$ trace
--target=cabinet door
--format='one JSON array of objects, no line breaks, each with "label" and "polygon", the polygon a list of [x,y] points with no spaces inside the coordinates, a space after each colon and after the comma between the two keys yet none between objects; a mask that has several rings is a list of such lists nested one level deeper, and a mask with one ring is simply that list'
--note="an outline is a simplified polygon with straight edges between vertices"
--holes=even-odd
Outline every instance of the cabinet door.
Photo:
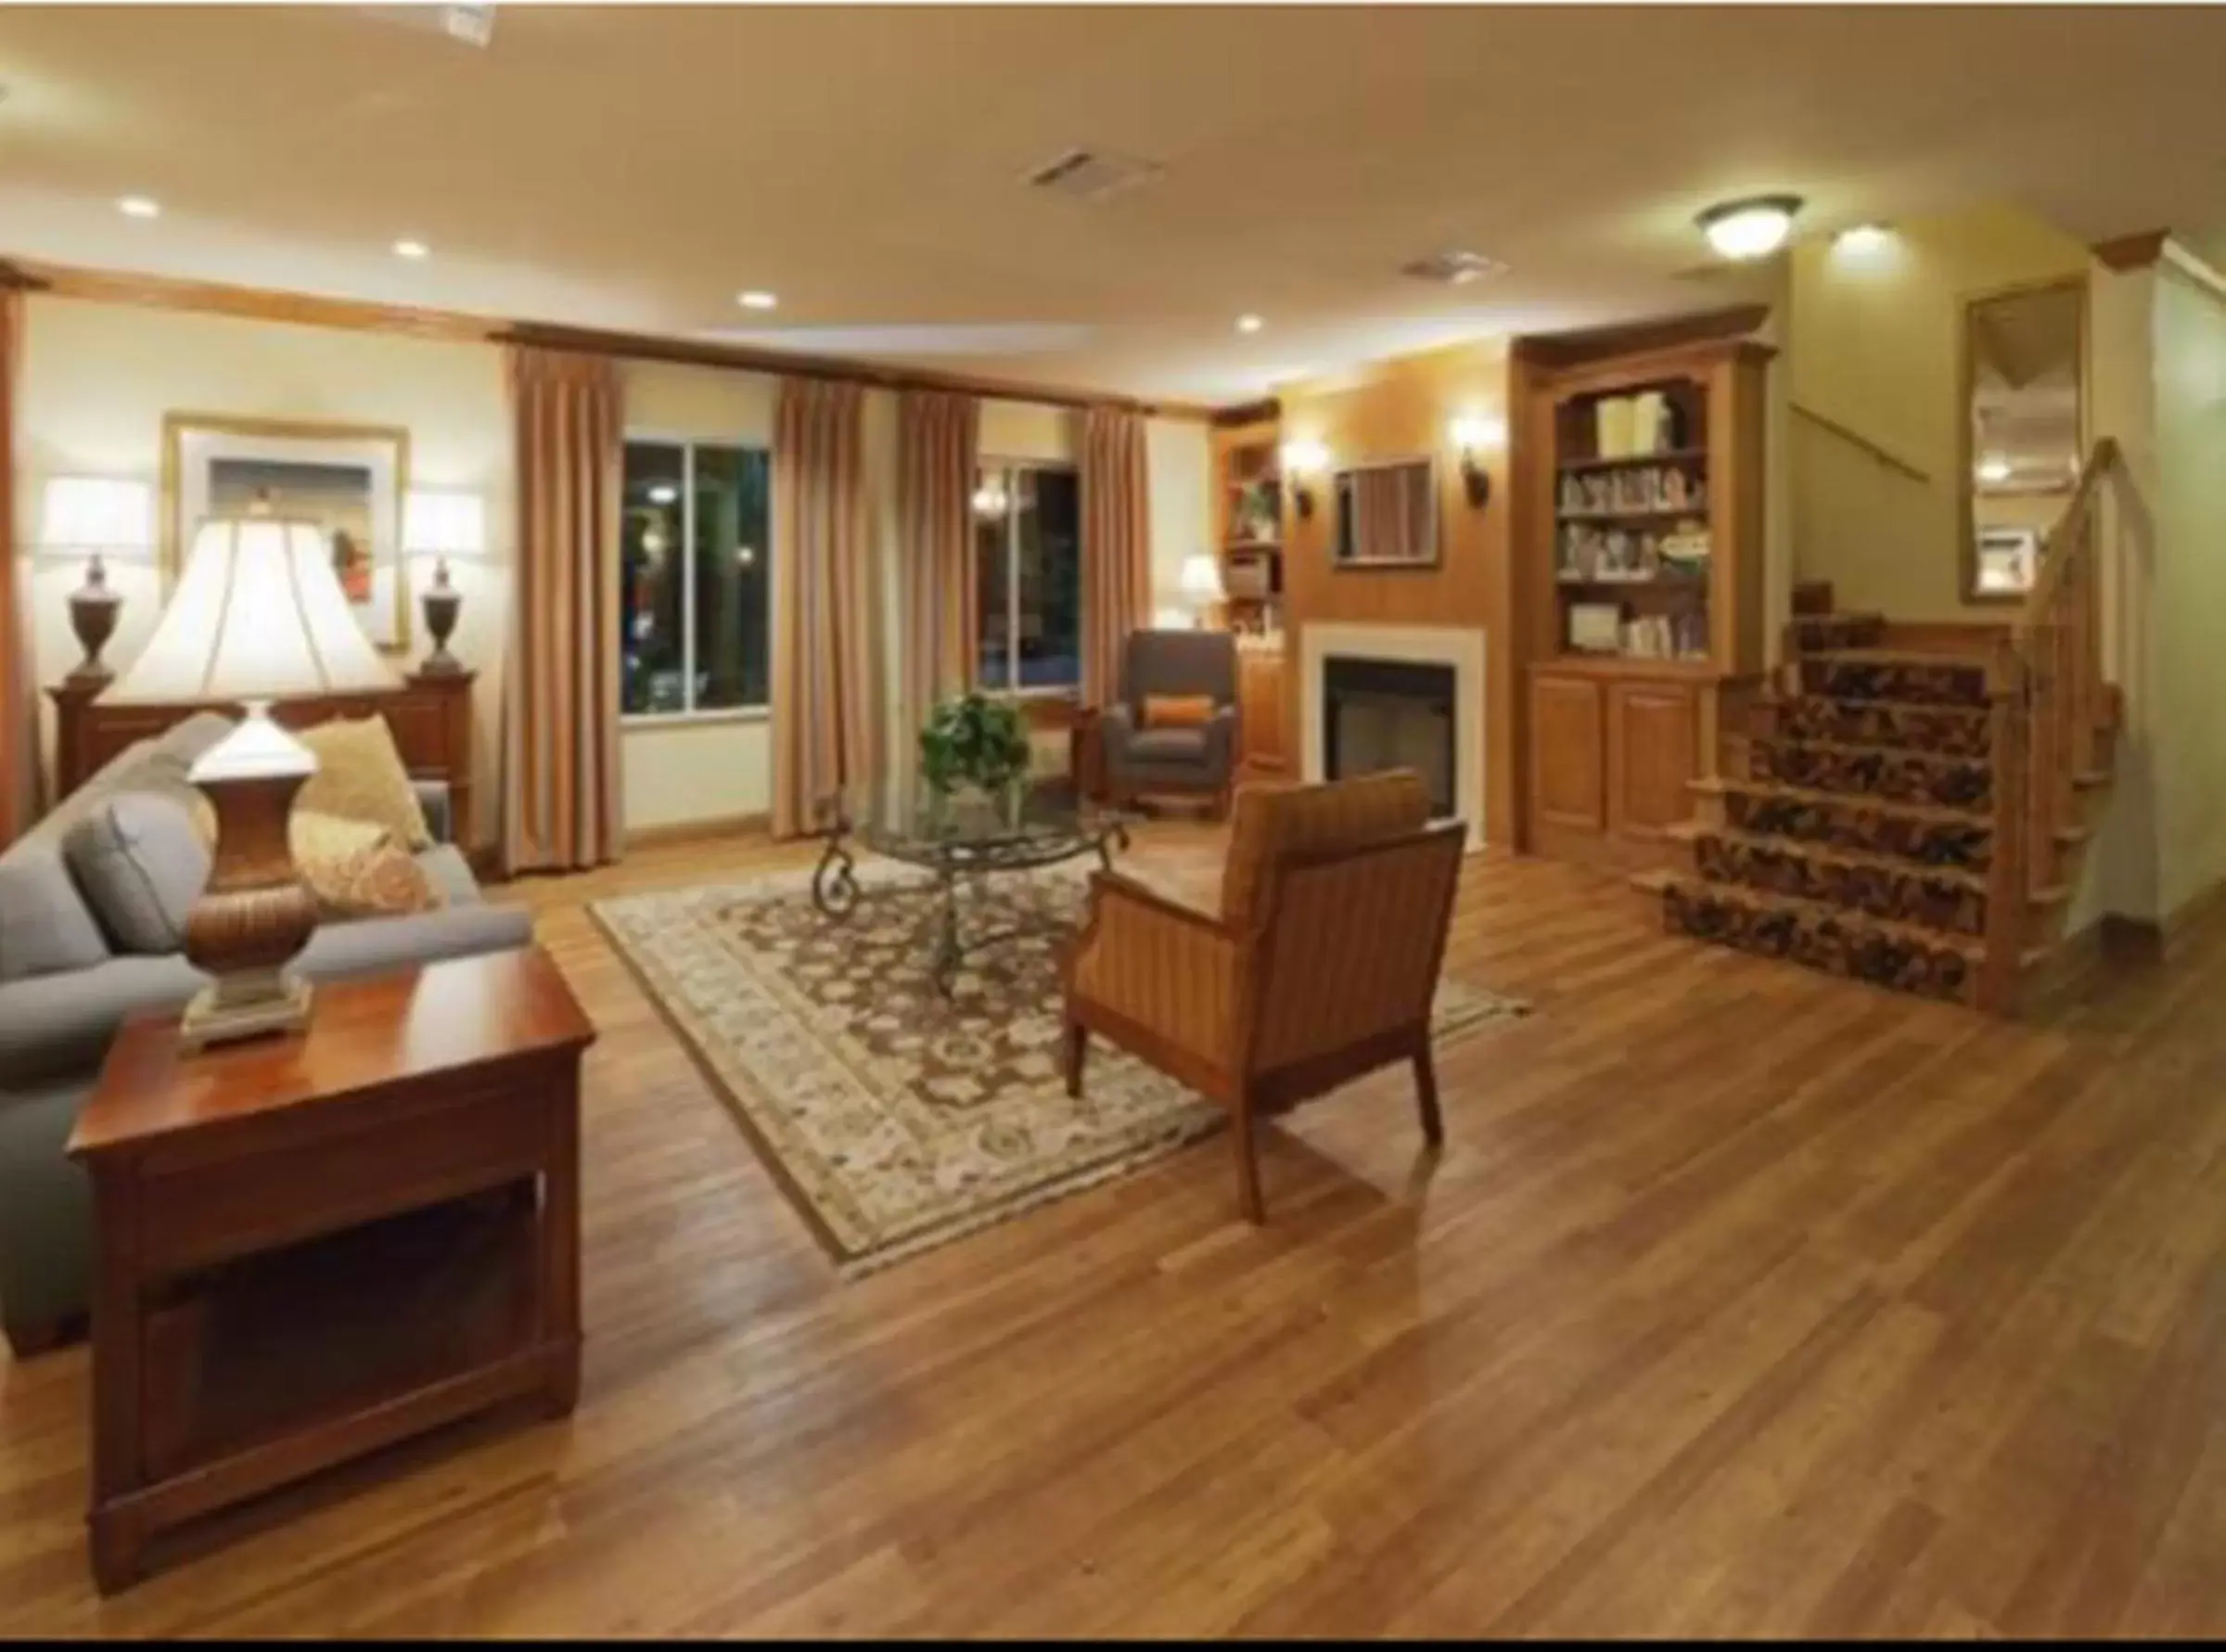
[{"label": "cabinet door", "polygon": [[1689,783],[1698,776],[1697,698],[1691,687],[1676,684],[1622,683],[1610,686],[1607,723],[1607,802],[1609,828],[1622,838],[1640,842],[1658,841],[1667,827],[1690,818],[1695,807]]},{"label": "cabinet door", "polygon": [[1538,827],[1599,833],[1605,825],[1602,684],[1590,678],[1540,675],[1532,678],[1532,788],[1534,820]]},{"label": "cabinet door", "polygon": [[1281,654],[1249,650],[1240,653],[1239,697],[1243,763],[1250,769],[1280,773],[1286,765],[1284,733],[1284,661]]}]

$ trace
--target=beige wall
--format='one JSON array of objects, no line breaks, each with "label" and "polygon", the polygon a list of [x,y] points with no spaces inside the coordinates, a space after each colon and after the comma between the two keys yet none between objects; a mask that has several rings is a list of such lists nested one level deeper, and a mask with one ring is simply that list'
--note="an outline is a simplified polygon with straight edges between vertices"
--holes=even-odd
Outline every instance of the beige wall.
[{"label": "beige wall", "polygon": [[[515,508],[509,414],[501,348],[36,296],[30,301],[19,395],[19,546],[33,545],[44,480],[57,475],[115,475],[159,482],[163,415],[174,411],[406,426],[411,433],[411,486],[470,490],[486,499],[490,555],[454,575],[467,598],[454,649],[480,672],[474,703],[481,796],[494,798]],[[771,808],[771,734],[762,717],[746,714],[677,723],[628,723],[621,734],[624,804],[629,826],[651,827],[758,814]],[[636,361],[624,366],[627,425],[636,433],[770,444],[779,380],[770,375]],[[1207,541],[1207,429],[1197,421],[1153,419],[1148,432],[1155,589],[1172,590],[1182,557]],[[893,392],[873,391],[865,398],[870,513],[884,574],[882,608],[891,717],[899,681]],[[1079,415],[1050,405],[992,400],[982,404],[982,451],[1000,457],[1072,462],[1079,450]],[[66,595],[83,577],[75,563],[34,563],[30,585],[38,682],[56,682],[80,657],[67,621]],[[113,567],[111,581],[126,602],[109,660],[121,669],[145,642],[160,605],[159,577],[152,562]],[[482,832],[492,838],[494,812],[485,810]],[[400,665],[423,654],[420,636]]]},{"label": "beige wall", "polygon": [[[1877,247],[1857,251],[1819,237],[1798,244],[1791,254],[1788,369],[1793,554],[1799,578],[1831,580],[1840,607],[1903,619],[2000,619],[2001,608],[1962,601],[1958,548],[1959,339],[1964,300],[1988,290],[2089,273],[2091,259],[2083,243],[2013,207],[1992,206],[1904,221]],[[1925,474],[1923,483],[1911,479],[1801,415],[1804,408],[1859,433]]]}]

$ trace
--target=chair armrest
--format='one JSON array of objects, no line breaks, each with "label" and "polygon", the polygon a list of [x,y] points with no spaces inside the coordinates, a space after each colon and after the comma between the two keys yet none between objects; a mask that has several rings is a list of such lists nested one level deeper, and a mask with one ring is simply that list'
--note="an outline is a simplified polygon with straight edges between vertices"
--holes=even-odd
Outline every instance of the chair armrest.
[{"label": "chair armrest", "polygon": [[1101,753],[1107,761],[1125,753],[1135,731],[1130,708],[1124,702],[1115,702],[1101,709],[1097,718]]},{"label": "chair armrest", "polygon": [[412,777],[411,785],[426,818],[428,829],[436,844],[453,842],[454,814],[450,788],[445,780]]},{"label": "chair armrest", "polygon": [[1083,1000],[1214,1065],[1227,1067],[1234,1048],[1234,1021],[1246,951],[1222,921],[1194,910],[1120,874],[1101,872],[1094,878],[1090,914],[1068,962],[1068,1000]]},{"label": "chair armrest", "polygon": [[1233,768],[1237,744],[1239,714],[1236,705],[1232,703],[1219,707],[1207,725],[1207,762],[1218,772],[1225,775]]}]

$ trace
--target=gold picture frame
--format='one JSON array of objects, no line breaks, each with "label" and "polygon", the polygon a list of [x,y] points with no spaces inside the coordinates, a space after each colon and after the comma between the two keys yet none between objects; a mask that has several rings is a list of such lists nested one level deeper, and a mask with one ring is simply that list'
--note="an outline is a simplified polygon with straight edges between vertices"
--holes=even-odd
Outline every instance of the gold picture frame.
[{"label": "gold picture frame", "polygon": [[160,570],[165,600],[181,570],[185,552],[199,521],[211,515],[237,513],[254,494],[268,493],[277,515],[316,521],[333,540],[337,571],[368,637],[384,652],[403,652],[411,647],[410,595],[402,539],[403,506],[409,483],[409,431],[403,427],[266,418],[172,411],[163,419]]}]

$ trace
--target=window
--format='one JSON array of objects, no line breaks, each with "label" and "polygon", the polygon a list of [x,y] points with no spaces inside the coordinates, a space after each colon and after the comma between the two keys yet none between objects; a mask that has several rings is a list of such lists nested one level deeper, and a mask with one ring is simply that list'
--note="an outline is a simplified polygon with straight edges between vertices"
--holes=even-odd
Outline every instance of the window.
[{"label": "window", "polygon": [[1073,469],[993,462],[982,467],[976,500],[976,572],[979,623],[975,666],[976,684],[987,691],[1070,690],[1080,685],[1081,576],[1079,481]]},{"label": "window", "polygon": [[769,698],[770,455],[764,448],[643,440],[625,443],[620,576],[621,711],[628,716],[678,715],[764,708]]}]

